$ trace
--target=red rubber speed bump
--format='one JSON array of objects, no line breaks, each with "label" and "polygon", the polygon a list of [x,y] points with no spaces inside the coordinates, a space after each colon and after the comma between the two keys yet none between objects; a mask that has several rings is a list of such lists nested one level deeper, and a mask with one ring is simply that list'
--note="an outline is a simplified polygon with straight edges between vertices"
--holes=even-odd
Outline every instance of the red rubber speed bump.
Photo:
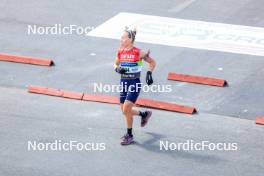
[{"label": "red rubber speed bump", "polygon": [[82,99],[84,95],[84,93],[75,92],[71,91],[63,91],[63,93],[62,97],[67,98],[73,99],[82,100]]},{"label": "red rubber speed bump", "polygon": [[[67,91],[62,90],[60,89],[50,88],[38,86],[30,85],[28,88],[28,92],[33,93],[42,94],[61,97],[75,99],[87,101],[91,101],[98,102],[114,104],[120,104],[119,99],[119,98],[114,96],[110,96],[91,94],[85,94],[77,92]],[[192,107],[179,105],[172,103],[170,103],[159,101],[147,99],[139,99],[136,101],[136,105],[152,108],[170,111],[183,113],[192,114],[196,112],[196,109]]]},{"label": "red rubber speed bump", "polygon": [[30,57],[24,56],[19,56],[11,55],[3,53],[0,53],[0,61],[4,61],[15,62],[29,64],[39,65],[46,66],[51,66],[53,63],[53,61],[49,59],[41,58]]},{"label": "red rubber speed bump", "polygon": [[212,78],[199,76],[195,76],[191,75],[183,74],[174,73],[170,72],[167,79],[170,80],[180,81],[193,83],[209,85],[223,87],[226,85],[227,85],[227,81],[222,79]]},{"label": "red rubber speed bump", "polygon": [[141,98],[136,101],[136,105],[147,107],[158,109],[166,110],[175,112],[179,112],[183,113],[192,114],[196,112],[196,109],[192,107],[187,106],[179,105],[172,103],[170,103],[159,101],[147,99],[143,99]]},{"label": "red rubber speed bump", "polygon": [[84,94],[82,93],[70,91],[66,91],[59,89],[54,88],[50,88],[38,86],[30,85],[28,88],[28,92],[33,93],[43,94],[48,95],[61,97],[73,99],[82,100]]},{"label": "red rubber speed bump", "polygon": [[57,96],[61,97],[63,95],[63,91],[59,89],[51,88],[43,87],[39,86],[35,86],[31,85],[28,88],[28,92],[42,94],[53,96]]},{"label": "red rubber speed bump", "polygon": [[83,99],[83,100],[88,101],[92,101],[106,103],[115,104],[119,104],[119,98],[112,96],[94,95],[96,94],[84,94]]},{"label": "red rubber speed bump", "polygon": [[30,85],[28,88],[28,92],[32,93],[43,94],[43,92],[44,92],[48,89],[45,87],[38,86]]},{"label": "red rubber speed bump", "polygon": [[263,125],[264,125],[264,117],[257,117],[256,120],[256,124]]}]

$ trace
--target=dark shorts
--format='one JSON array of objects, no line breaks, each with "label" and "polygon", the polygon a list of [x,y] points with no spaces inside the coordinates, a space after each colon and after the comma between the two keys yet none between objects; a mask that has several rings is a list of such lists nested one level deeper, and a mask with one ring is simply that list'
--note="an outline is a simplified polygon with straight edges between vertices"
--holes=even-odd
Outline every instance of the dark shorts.
[{"label": "dark shorts", "polygon": [[140,93],[141,87],[141,83],[139,78],[135,78],[137,79],[121,79],[120,82],[121,87],[120,98],[120,103],[122,104],[126,101],[124,100],[128,100],[134,103],[135,103]]}]

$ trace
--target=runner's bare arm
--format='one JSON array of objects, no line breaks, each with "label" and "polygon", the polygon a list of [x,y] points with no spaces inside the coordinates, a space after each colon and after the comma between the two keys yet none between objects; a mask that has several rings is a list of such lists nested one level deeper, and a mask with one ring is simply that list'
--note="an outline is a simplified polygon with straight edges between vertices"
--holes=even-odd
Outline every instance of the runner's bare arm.
[{"label": "runner's bare arm", "polygon": [[114,64],[114,68],[120,67],[119,66],[120,62],[118,58],[116,58]]},{"label": "runner's bare arm", "polygon": [[153,72],[154,68],[155,68],[156,64],[155,60],[149,56],[149,52],[147,53],[145,53],[142,49],[140,52],[140,57],[149,64],[149,71]]}]

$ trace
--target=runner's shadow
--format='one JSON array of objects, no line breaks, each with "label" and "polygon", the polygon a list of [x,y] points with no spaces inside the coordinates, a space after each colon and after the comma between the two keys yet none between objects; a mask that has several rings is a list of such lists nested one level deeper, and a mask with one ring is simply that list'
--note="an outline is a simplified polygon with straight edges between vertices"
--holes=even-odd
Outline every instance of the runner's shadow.
[{"label": "runner's shadow", "polygon": [[211,155],[207,153],[199,151],[194,151],[174,150],[160,150],[159,142],[164,138],[166,138],[166,136],[164,135],[155,133],[147,132],[146,134],[150,135],[152,137],[142,143],[135,142],[135,145],[140,147],[148,151],[157,153],[167,155],[171,157],[176,160],[183,158],[193,160],[200,163],[211,164],[216,164],[220,162],[224,162],[224,160],[218,157],[213,155],[214,154]]}]

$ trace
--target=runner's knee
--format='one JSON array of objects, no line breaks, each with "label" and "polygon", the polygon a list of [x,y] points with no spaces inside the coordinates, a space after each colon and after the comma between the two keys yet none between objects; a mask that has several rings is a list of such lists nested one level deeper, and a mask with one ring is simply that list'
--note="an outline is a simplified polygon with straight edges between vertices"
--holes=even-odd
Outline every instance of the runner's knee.
[{"label": "runner's knee", "polygon": [[132,107],[128,105],[124,105],[123,108],[123,114],[125,115],[127,115],[131,114],[132,108]]}]

